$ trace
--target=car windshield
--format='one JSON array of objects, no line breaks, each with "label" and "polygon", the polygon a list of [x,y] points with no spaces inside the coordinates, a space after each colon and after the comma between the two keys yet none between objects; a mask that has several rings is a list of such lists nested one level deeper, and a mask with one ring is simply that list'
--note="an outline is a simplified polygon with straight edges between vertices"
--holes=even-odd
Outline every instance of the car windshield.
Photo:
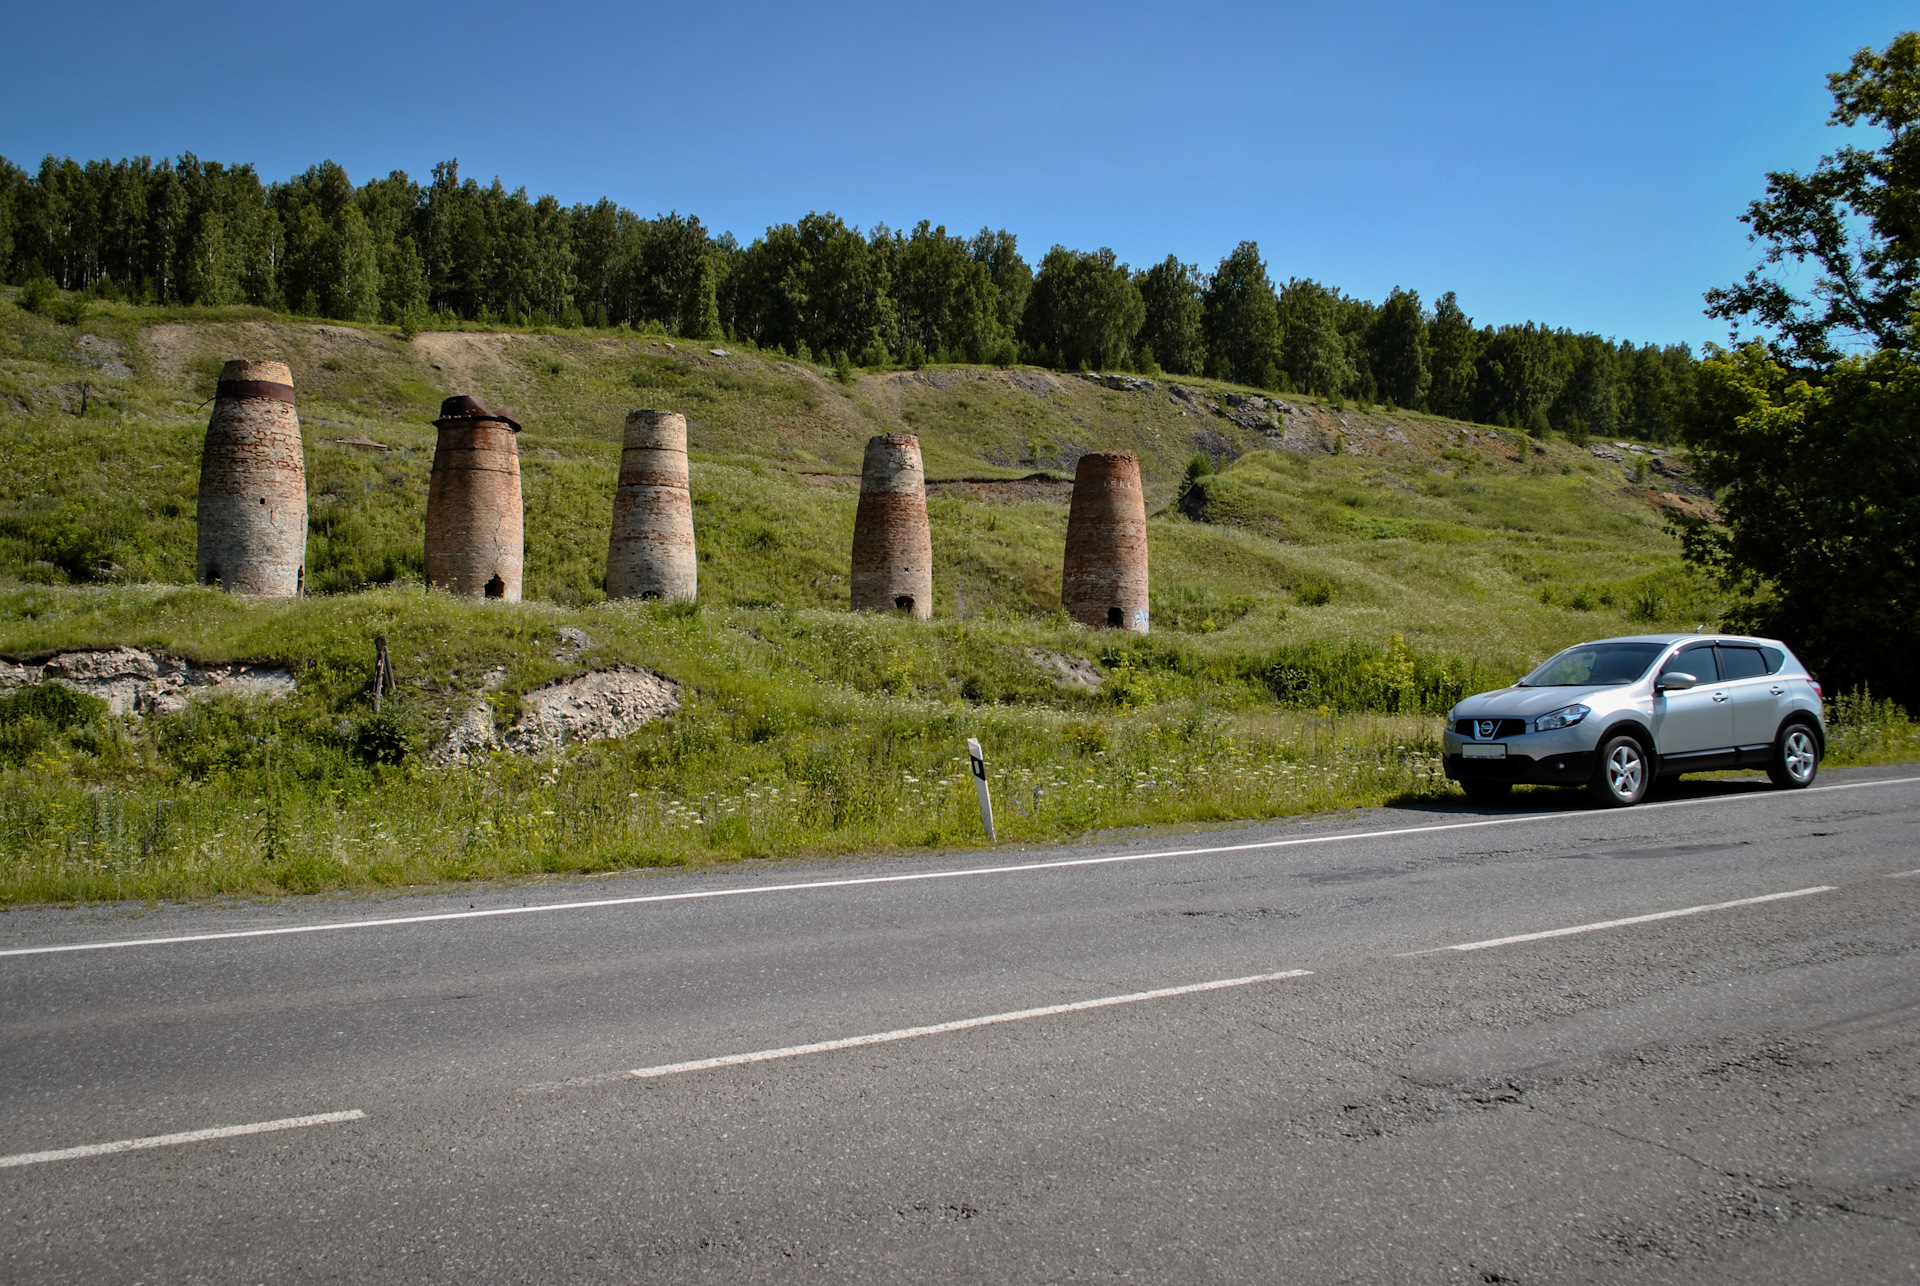
[{"label": "car windshield", "polygon": [[1630,683],[1642,677],[1664,649],[1663,644],[1639,642],[1610,642],[1577,646],[1556,655],[1520,681],[1522,687],[1558,687],[1616,685]]}]

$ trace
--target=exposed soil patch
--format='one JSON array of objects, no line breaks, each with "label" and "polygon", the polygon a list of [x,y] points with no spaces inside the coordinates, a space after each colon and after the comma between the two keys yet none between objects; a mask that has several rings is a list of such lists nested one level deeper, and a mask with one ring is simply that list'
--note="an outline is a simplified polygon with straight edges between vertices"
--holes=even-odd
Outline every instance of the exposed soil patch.
[{"label": "exposed soil patch", "polygon": [[543,686],[524,695],[522,714],[504,736],[496,736],[490,710],[484,702],[475,703],[430,758],[442,766],[466,761],[469,757],[497,749],[527,755],[572,743],[623,737],[645,724],[675,713],[679,708],[678,684],[662,675],[633,666],[622,665],[592,671]]},{"label": "exposed soil patch", "polygon": [[447,388],[472,391],[477,395],[502,393],[517,390],[522,386],[522,374],[506,355],[507,346],[523,339],[516,335],[460,332],[421,332],[410,342],[409,351],[415,360],[435,371],[434,383]]},{"label": "exposed soil patch", "polygon": [[796,378],[817,399],[820,414],[836,425],[857,426],[871,423],[873,418],[860,409],[849,395],[847,388],[836,381],[825,378],[818,372],[794,363],[782,363],[778,369]]},{"label": "exposed soil patch", "polygon": [[1038,395],[1044,395],[1062,392],[1062,387],[1053,376],[1043,371],[1027,369],[1007,369],[995,372],[995,378],[1008,387],[1020,391]]},{"label": "exposed soil patch", "polygon": [[1661,512],[1684,522],[1719,522],[1719,515],[1716,507],[1710,499],[1649,487],[1642,492],[1638,488],[1629,489],[1631,493],[1644,495],[1649,504]]},{"label": "exposed soil patch", "polygon": [[291,367],[297,392],[313,393],[338,383],[338,372],[366,371],[371,360],[394,353],[386,337],[345,326],[299,322],[232,321],[199,323],[160,323],[143,328],[138,339],[153,376],[197,400],[211,395],[222,363],[231,358],[284,361]]},{"label": "exposed soil patch", "polygon": [[151,365],[153,375],[165,383],[176,385],[186,384],[196,365],[210,349],[225,348],[257,360],[273,359],[288,360],[290,356],[270,325],[259,322],[236,322],[213,326],[191,323],[163,323],[147,326],[140,333],[139,342]]},{"label": "exposed soil patch", "polygon": [[974,383],[987,383],[1018,392],[1041,396],[1065,392],[1063,386],[1050,374],[1037,370],[1009,368],[992,370],[970,369],[900,371],[862,377],[858,387],[890,415],[899,416],[905,407],[905,391],[916,386],[948,391]]},{"label": "exposed soil patch", "polygon": [[1093,663],[1086,658],[1064,654],[1044,649],[1033,648],[1026,651],[1028,658],[1049,674],[1058,686],[1090,692],[1097,691],[1104,684],[1104,677]]},{"label": "exposed soil patch", "polygon": [[124,360],[123,348],[117,341],[92,334],[82,334],[75,343],[77,359],[109,378],[127,378],[133,375],[133,370]]},{"label": "exposed soil patch", "polygon": [[0,692],[39,682],[57,682],[107,702],[110,712],[118,715],[178,712],[191,699],[217,692],[247,696],[284,697],[295,692],[295,677],[285,668],[236,665],[204,667],[166,653],[125,647],[107,650],[67,652],[17,663],[0,659]]},{"label": "exposed soil patch", "polygon": [[1243,452],[1240,447],[1233,439],[1211,427],[1204,427],[1193,432],[1193,441],[1197,450],[1210,458],[1218,466],[1237,460]]},{"label": "exposed soil patch", "polygon": [[1100,386],[1118,391],[1154,391],[1160,386],[1154,380],[1136,376],[1111,373],[1083,372],[1079,377]]}]

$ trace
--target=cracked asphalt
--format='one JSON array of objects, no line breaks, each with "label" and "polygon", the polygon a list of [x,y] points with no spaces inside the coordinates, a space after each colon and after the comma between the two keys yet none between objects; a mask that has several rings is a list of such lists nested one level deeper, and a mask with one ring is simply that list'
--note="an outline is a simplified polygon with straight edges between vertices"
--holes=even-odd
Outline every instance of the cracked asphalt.
[{"label": "cracked asphalt", "polygon": [[[1593,812],[1572,797],[1532,795],[1506,808],[1389,809],[1196,834],[1119,836],[1065,848],[724,868],[389,898],[204,906],[15,911],[1,916],[0,1279],[8,1282],[1198,1280],[1306,1282],[1914,1282],[1920,1270],[1920,778],[1900,767],[1824,774],[1819,789],[1794,795],[1731,779],[1684,786],[1659,807]],[[630,1070],[1292,970],[1292,977],[641,1080]],[[59,1160],[18,1162],[20,1155],[353,1109],[358,1120]],[[1447,947],[1806,889],[1820,892],[1470,951]],[[57,952],[45,948],[258,931],[267,934]],[[702,895],[545,911],[563,903]]]}]

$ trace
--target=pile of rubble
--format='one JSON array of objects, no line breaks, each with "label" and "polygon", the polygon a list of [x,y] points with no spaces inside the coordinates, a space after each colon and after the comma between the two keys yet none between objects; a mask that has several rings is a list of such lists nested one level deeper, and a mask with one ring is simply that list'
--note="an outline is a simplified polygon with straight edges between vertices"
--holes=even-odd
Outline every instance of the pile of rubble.
[{"label": "pile of rubble", "polygon": [[484,700],[474,704],[430,758],[441,766],[467,762],[470,758],[496,750],[529,755],[571,743],[623,737],[649,722],[674,714],[680,707],[677,683],[654,672],[619,664],[554,682],[524,694],[522,714],[504,735],[496,732],[491,710]]},{"label": "pile of rubble", "polygon": [[216,692],[276,698],[292,695],[296,686],[293,674],[284,668],[239,664],[204,667],[164,652],[120,647],[107,650],[61,652],[49,658],[17,662],[0,659],[0,693],[34,683],[57,682],[107,702],[110,712],[116,715],[170,714],[179,711],[193,698]]}]

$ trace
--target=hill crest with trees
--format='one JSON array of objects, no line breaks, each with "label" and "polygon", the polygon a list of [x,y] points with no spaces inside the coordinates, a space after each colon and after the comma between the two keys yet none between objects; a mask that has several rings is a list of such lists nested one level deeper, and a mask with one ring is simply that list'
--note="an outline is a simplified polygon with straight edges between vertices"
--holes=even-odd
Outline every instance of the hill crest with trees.
[{"label": "hill crest with trees", "polygon": [[905,233],[880,225],[864,232],[831,213],[811,213],[745,244],[676,212],[645,219],[607,199],[573,206],[460,175],[456,160],[437,164],[425,185],[398,171],[356,186],[337,163],[323,162],[284,182],[263,182],[252,166],[202,161],[190,153],[169,161],[44,159],[35,174],[0,158],[0,271],[10,283],[160,304],[255,305],[300,315],[418,329],[455,320],[503,325],[649,329],[701,339],[742,341],[847,370],[955,361],[1209,376],[1255,387],[1391,405],[1532,432],[1669,441],[1691,386],[1694,357],[1686,345],[1637,344],[1535,324],[1476,326],[1450,291],[1426,307],[1416,293],[1397,288],[1378,305],[1306,278],[1274,283],[1257,243],[1241,242],[1209,272],[1173,257],[1137,271],[1104,248],[1086,252],[1055,245],[1030,266],[1011,231],[984,229],[967,238],[924,220]]}]

